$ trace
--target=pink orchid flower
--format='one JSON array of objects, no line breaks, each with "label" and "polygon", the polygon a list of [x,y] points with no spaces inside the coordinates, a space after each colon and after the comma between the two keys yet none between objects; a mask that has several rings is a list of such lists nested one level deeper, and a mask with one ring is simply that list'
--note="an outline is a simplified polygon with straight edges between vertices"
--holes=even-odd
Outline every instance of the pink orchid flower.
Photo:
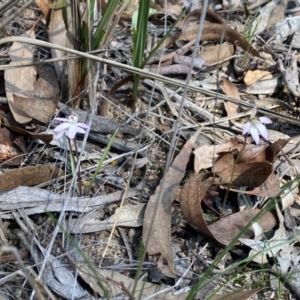
[{"label": "pink orchid flower", "polygon": [[75,112],[71,112],[73,113],[67,118],[55,118],[56,120],[63,121],[63,123],[62,123],[55,128],[54,131],[56,134],[56,138],[57,140],[61,138],[64,134],[69,138],[73,140],[75,137],[77,133],[83,133],[83,135],[86,131],[86,129],[90,129],[90,128],[87,124],[83,123],[78,123],[78,116]]},{"label": "pink orchid flower", "polygon": [[259,134],[260,135],[266,140],[268,140],[268,133],[267,129],[264,124],[270,124],[273,122],[267,117],[261,117],[257,118],[256,116],[257,110],[257,106],[255,105],[251,111],[251,114],[250,121],[246,123],[243,127],[243,135],[250,134],[257,145],[259,144],[260,140]]}]

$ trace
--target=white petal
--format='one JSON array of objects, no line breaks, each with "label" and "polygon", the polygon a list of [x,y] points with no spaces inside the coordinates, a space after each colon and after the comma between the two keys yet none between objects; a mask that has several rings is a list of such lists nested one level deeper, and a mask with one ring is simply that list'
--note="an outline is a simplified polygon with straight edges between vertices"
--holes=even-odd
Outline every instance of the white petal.
[{"label": "white petal", "polygon": [[67,133],[66,134],[70,139],[74,139],[77,132],[77,128],[78,129],[76,124],[72,124],[69,128]]},{"label": "white petal", "polygon": [[252,137],[256,144],[258,145],[260,140],[259,135],[257,128],[254,124],[251,124],[250,130],[249,130]]},{"label": "white petal", "polygon": [[58,140],[62,137],[65,131],[63,130],[60,131],[55,134],[55,139]]},{"label": "white petal", "polygon": [[268,132],[266,128],[262,123],[258,122],[254,123],[256,124],[256,126],[262,137],[264,137],[265,140],[268,140]]},{"label": "white petal", "polygon": [[77,127],[77,133],[80,133],[85,134],[86,130],[79,127]]},{"label": "white petal", "polygon": [[90,129],[90,126],[84,123],[77,123],[77,126],[88,129]]},{"label": "white petal", "polygon": [[71,124],[69,123],[61,123],[61,124],[57,126],[54,130],[56,132],[58,132],[62,130],[66,130],[67,128],[71,126]]},{"label": "white petal", "polygon": [[249,122],[243,125],[243,133],[242,134],[244,135],[248,133],[249,133],[250,125],[251,127],[251,122]]},{"label": "white petal", "polygon": [[272,119],[271,121],[268,117],[259,117],[259,121],[264,124],[271,124],[272,123]]},{"label": "white petal", "polygon": [[67,122],[70,120],[66,118],[56,117],[55,120],[64,121],[62,122]]}]

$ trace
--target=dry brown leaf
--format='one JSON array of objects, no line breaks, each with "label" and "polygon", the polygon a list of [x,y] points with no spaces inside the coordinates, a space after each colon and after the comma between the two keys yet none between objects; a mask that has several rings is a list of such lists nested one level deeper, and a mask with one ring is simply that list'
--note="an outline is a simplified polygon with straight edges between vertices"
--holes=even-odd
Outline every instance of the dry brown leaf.
[{"label": "dry brown leaf", "polygon": [[42,12],[45,18],[47,18],[49,11],[50,0],[35,0],[35,2],[39,8]]},{"label": "dry brown leaf", "polygon": [[[219,221],[213,223],[208,226],[209,230],[214,234],[214,238],[218,241],[221,241],[223,245],[227,245],[240,233],[242,229],[250,223],[250,221],[261,211],[258,209],[251,210],[246,210],[235,213],[220,219]],[[257,222],[260,226],[264,232],[266,232],[272,229],[278,225],[278,222],[275,216],[270,212],[266,212]],[[251,227],[241,236],[244,238],[250,238],[254,236],[254,231]]]},{"label": "dry brown leaf", "polygon": [[[163,267],[165,268],[160,271],[167,276],[175,278],[176,274],[173,264],[174,264],[171,237],[171,206],[176,189],[179,185],[185,174],[186,166],[189,160],[194,144],[194,137],[193,140],[188,140],[172,163],[166,175],[166,180],[163,186],[159,185],[154,193],[148,202],[144,217],[143,232],[143,239],[144,245],[147,245],[146,251],[147,251],[149,255],[156,255],[160,254],[167,262],[168,265]],[[160,192],[162,196],[160,201],[158,203]]]},{"label": "dry brown leaf", "polygon": [[194,169],[196,173],[200,173],[200,170],[209,168],[213,166],[218,157],[218,153],[222,152],[239,151],[243,148],[243,144],[239,143],[238,139],[233,139],[231,140],[219,145],[205,145],[198,148],[193,152],[195,156],[194,165]]},{"label": "dry brown leaf", "polygon": [[[203,28],[202,34],[200,40],[203,41],[217,41],[224,40],[231,43],[231,44],[240,46],[244,50],[250,53],[255,56],[260,57],[259,52],[250,45],[245,38],[236,31],[229,27],[222,24],[211,23],[209,24],[205,24]],[[190,25],[186,30],[186,32],[181,34],[177,39],[180,45],[184,41],[191,41],[195,39],[197,34],[199,25]]]},{"label": "dry brown leaf", "polygon": [[51,134],[39,133],[28,131],[21,127],[13,118],[11,114],[6,114],[4,119],[3,119],[5,126],[13,132],[18,134],[21,135],[30,136],[30,137],[42,140],[44,143],[49,144],[53,139],[53,135]]},{"label": "dry brown leaf", "polygon": [[44,69],[43,73],[38,73],[39,77],[34,84],[34,98],[23,97],[13,94],[13,98],[14,102],[19,109],[29,116],[43,123],[48,123],[52,117],[55,112],[56,107],[59,94],[59,86],[55,75],[51,67],[44,65],[37,68],[40,70]]},{"label": "dry brown leaf", "polygon": [[[271,239],[263,242],[259,241],[254,241],[253,245],[250,240],[249,246],[252,244],[252,249],[249,253],[248,257],[253,259],[251,260],[260,264],[268,263],[270,257],[276,257],[280,267],[282,266],[280,256],[278,256],[279,252],[284,255],[285,254],[289,254],[285,257],[287,258],[286,262],[289,264],[287,260],[291,261],[290,251],[290,247],[287,236],[284,224],[284,218],[277,204],[276,205],[277,219],[280,227],[276,229],[274,234]],[[239,239],[242,243],[246,244],[247,240],[243,243],[243,239]],[[287,269],[290,267],[288,265]]]},{"label": "dry brown leaf", "polygon": [[163,134],[164,134],[170,131],[172,127],[171,126],[169,122],[167,121],[163,122],[165,123],[159,125],[158,130]]},{"label": "dry brown leaf", "polygon": [[[272,172],[263,184],[256,188],[252,190],[248,191],[243,191],[243,193],[251,195],[254,195],[262,197],[276,197],[281,191],[280,185],[280,181],[278,177]],[[233,189],[231,189],[232,191],[241,192],[241,191]]]},{"label": "dry brown leaf", "polygon": [[[20,109],[18,107],[14,102],[13,94],[23,97],[28,97],[33,96],[34,92],[34,83],[36,80],[36,69],[32,66],[28,66],[26,67],[18,67],[11,69],[7,69],[4,74],[6,94],[10,108],[14,117],[16,121],[22,124],[31,121],[31,117],[29,116]],[[34,46],[27,44],[22,44],[18,42],[14,42],[11,47],[8,53],[11,60],[10,65],[17,64],[21,65],[24,64],[33,62]],[[34,30],[30,30],[21,35],[22,37],[31,38],[35,38]]]},{"label": "dry brown leaf", "polygon": [[284,20],[285,18],[285,13],[287,6],[287,0],[282,0],[274,2],[276,3],[274,8],[270,16],[269,22],[268,23],[267,30],[273,26],[274,25]]},{"label": "dry brown leaf", "polygon": [[232,292],[228,294],[224,295],[213,295],[211,298],[210,296],[210,300],[235,300],[237,299],[242,300],[246,300],[255,295],[263,289],[262,287],[258,287],[260,288],[255,288],[248,291],[242,291]]},{"label": "dry brown leaf", "polygon": [[56,106],[58,102],[59,98],[60,89],[58,81],[57,76],[53,68],[48,64],[44,64],[38,65],[36,67],[38,77],[34,84],[34,98],[23,98],[22,100],[14,98],[16,104],[20,108],[26,113],[30,116],[38,120],[43,123],[48,123],[52,117],[55,112]]},{"label": "dry brown leaf", "polygon": [[219,155],[219,156],[216,162],[213,166],[211,171],[217,174],[218,174],[222,172],[228,168],[233,166],[235,162],[235,159],[232,152],[222,152],[217,154]]},{"label": "dry brown leaf", "polygon": [[[226,59],[234,55],[234,46],[231,44],[226,42],[220,45],[213,45],[215,46],[206,45],[203,49],[197,56],[197,57],[202,58],[205,60],[208,65],[210,65]],[[226,66],[231,62],[223,62],[222,66]]]},{"label": "dry brown leaf", "polygon": [[41,165],[37,166],[30,166],[22,168],[11,170],[4,173],[0,175],[0,192],[7,191],[16,188],[20,186],[32,186],[40,184],[48,181],[55,178],[59,177],[62,172],[56,167],[52,165]]},{"label": "dry brown leaf", "polygon": [[24,139],[16,138],[8,129],[4,127],[5,128],[0,128],[0,159],[3,163],[4,160],[4,165],[8,165],[12,166],[15,165],[19,165],[22,161],[22,155],[26,152]]},{"label": "dry brown leaf", "polygon": [[[261,210],[246,210],[221,219],[218,221],[208,226],[204,218],[201,205],[203,200],[206,195],[209,188],[213,185],[218,184],[218,178],[209,178],[203,181],[204,174],[195,174],[187,180],[180,194],[180,203],[183,214],[187,221],[194,226],[200,231],[206,235],[211,237],[223,245],[228,245],[238,234],[253,218]],[[277,222],[275,217],[268,211],[258,222],[263,229],[263,230],[267,231],[276,226]],[[252,237],[254,234],[253,230],[249,229],[243,236]]]},{"label": "dry brown leaf", "polygon": [[253,84],[258,81],[263,80],[271,79],[273,74],[268,71],[260,70],[248,70],[244,78],[244,81],[247,86],[249,86]]},{"label": "dry brown leaf", "polygon": [[[108,270],[97,268],[96,270],[99,274],[99,276],[107,291],[109,291],[110,297],[114,298],[122,293],[124,294],[124,289],[123,287],[131,293],[132,289],[135,284],[135,279],[130,278],[117,272],[113,270]],[[158,293],[155,299],[176,300],[185,300],[189,292],[185,292],[179,295],[174,295],[171,289],[166,291],[163,286],[143,281],[139,281],[136,288],[135,293],[132,297],[139,297],[143,299],[154,294]],[[105,296],[97,281],[95,277],[88,268],[84,267],[78,268],[80,276],[84,279],[86,283],[90,285],[93,290],[103,297]]]},{"label": "dry brown leaf", "polygon": [[261,80],[252,84],[253,85],[247,86],[241,86],[239,90],[248,94],[260,94],[264,95],[269,94],[273,94],[277,91],[278,91],[282,84],[282,76],[277,73],[272,75],[274,76],[270,79]]},{"label": "dry brown leaf", "polygon": [[264,154],[265,149],[269,146],[265,145],[261,145],[247,144],[243,150],[242,151],[239,158],[238,163],[255,162],[265,161],[265,152]]},{"label": "dry brown leaf", "polygon": [[227,168],[223,171],[217,174],[221,180],[221,184],[228,185],[232,185],[236,187],[246,186],[252,189],[252,188],[259,187],[264,184],[267,179],[273,171],[272,164],[265,162],[256,162],[252,163],[246,163],[236,164]]},{"label": "dry brown leaf", "polygon": [[[223,92],[228,96],[235,99],[240,100],[240,94],[235,84],[234,84],[225,77],[223,75],[222,79],[223,83],[221,86]],[[224,101],[224,105],[228,116],[232,116],[237,114],[239,112],[238,110],[239,106],[236,104],[230,101]]]},{"label": "dry brown leaf", "polygon": [[201,206],[201,203],[208,189],[215,183],[217,183],[218,178],[210,178],[203,181],[204,174],[194,174],[186,182],[181,190],[180,195],[180,205],[184,216],[187,221],[194,226],[203,233],[210,237],[214,238],[214,235],[209,229],[204,218]]},{"label": "dry brown leaf", "polygon": [[263,145],[257,146],[259,145],[247,145],[240,156],[239,163],[244,163],[261,162],[265,161],[266,162],[273,163],[276,157],[282,150],[288,142],[288,139],[280,139],[268,146]]},{"label": "dry brown leaf", "polygon": [[[187,15],[186,16],[182,21],[177,24],[177,28],[182,30],[181,31],[184,33],[191,22],[199,22],[201,14],[202,14],[202,9],[200,8],[192,11]],[[213,10],[207,9],[205,15],[205,20],[210,22],[213,23],[223,24],[225,23],[223,19],[216,13]]]}]

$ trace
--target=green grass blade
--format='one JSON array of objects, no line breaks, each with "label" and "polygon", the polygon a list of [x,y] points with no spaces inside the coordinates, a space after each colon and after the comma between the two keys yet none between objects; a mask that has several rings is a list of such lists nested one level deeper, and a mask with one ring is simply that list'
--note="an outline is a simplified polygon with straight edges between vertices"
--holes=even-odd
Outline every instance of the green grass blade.
[{"label": "green grass blade", "polygon": [[104,14],[102,16],[101,20],[98,25],[94,34],[91,42],[92,50],[96,50],[99,46],[105,34],[104,29],[108,24],[107,24],[111,16],[115,11],[119,2],[119,0],[112,0],[108,1],[108,4]]},{"label": "green grass blade", "polygon": [[135,67],[139,67],[139,69],[142,65],[145,47],[146,46],[148,27],[148,17],[150,5],[150,0],[142,0],[144,1],[140,1],[139,8],[137,25],[136,34],[134,41],[133,64]]},{"label": "green grass blade", "polygon": [[[138,14],[138,18],[136,31],[134,31],[134,37],[133,60],[133,66],[139,68],[143,68],[143,58],[147,39],[148,25],[148,17],[150,5],[150,0],[144,0],[140,1]],[[140,75],[134,75],[134,81],[132,95],[131,102],[130,106],[135,103],[137,96],[138,88],[140,79]]]},{"label": "green grass blade", "polygon": [[94,183],[97,176],[106,157],[116,136],[117,132],[118,134],[118,128],[114,133],[109,142],[97,166],[90,183],[88,189],[89,192],[91,188]]},{"label": "green grass blade", "polygon": [[89,11],[90,19],[90,25],[91,23],[93,27],[94,17],[95,2],[96,4],[95,0],[90,0],[90,13]]}]

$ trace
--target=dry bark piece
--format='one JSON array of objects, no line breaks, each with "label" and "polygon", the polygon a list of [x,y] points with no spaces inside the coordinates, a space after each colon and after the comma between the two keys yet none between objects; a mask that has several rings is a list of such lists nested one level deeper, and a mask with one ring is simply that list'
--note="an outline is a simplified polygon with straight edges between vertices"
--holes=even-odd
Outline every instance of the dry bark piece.
[{"label": "dry bark piece", "polygon": [[[52,9],[51,12],[50,20],[48,28],[49,28],[48,33],[50,42],[56,45],[62,46],[65,47],[67,46],[66,35],[66,30],[63,18],[63,15],[61,10]],[[63,60],[59,60],[61,58],[65,56],[65,52],[64,51],[51,48],[51,50],[52,58],[56,58],[59,59],[54,64],[58,79],[58,80],[62,85],[65,69],[66,63],[67,62]],[[64,88],[64,85],[61,87]]]},{"label": "dry bark piece", "polygon": [[[88,296],[88,292],[81,287],[75,278],[73,274],[60,260],[56,258],[52,255],[49,255],[49,260],[43,273],[42,279],[43,283],[51,288],[56,293],[62,297],[66,299],[77,299],[84,298]],[[38,245],[33,245],[28,249],[31,253],[32,257],[36,265],[41,265],[44,260],[44,253],[46,253],[46,249],[42,248],[39,242]],[[27,245],[31,245],[28,242]],[[23,226],[25,227],[25,223]],[[35,237],[33,240],[35,241]]]},{"label": "dry bark piece", "polygon": [[[173,59],[174,62],[183,65],[185,65],[190,67],[192,62],[192,57],[188,56],[179,55],[175,55]],[[195,57],[193,64],[193,68],[201,69],[207,65],[206,61],[202,58]]]},{"label": "dry bark piece", "polygon": [[296,16],[296,17],[285,18],[282,22],[279,22],[271,27],[271,28],[267,31],[268,37],[276,38],[274,39],[280,44],[289,36],[299,31],[300,29],[300,16]]},{"label": "dry bark piece", "polygon": [[[24,210],[24,214],[28,216],[33,214],[44,213],[45,211],[52,212],[61,212],[62,207],[65,196],[54,193],[41,188],[33,187],[21,186],[12,190],[5,192],[0,195],[0,203],[2,210],[1,217],[5,219],[12,219],[13,217],[11,211],[22,208]],[[97,209],[103,208],[106,204],[110,204],[117,201],[121,201],[123,195],[123,191],[119,191],[106,195],[96,196],[92,198],[86,197],[77,198],[79,197],[70,198],[67,206],[64,210],[68,211],[82,213],[89,213]],[[133,197],[139,194],[138,190],[132,189],[128,189],[126,195],[128,198]]]},{"label": "dry bark piece", "polygon": [[173,65],[166,66],[162,66],[160,67],[156,65],[150,65],[149,67],[145,67],[144,70],[162,75],[171,75],[184,74],[188,74],[190,67],[185,65],[177,64],[171,64]]},{"label": "dry bark piece", "polygon": [[[114,226],[115,220],[118,215],[118,210],[121,208],[118,208],[112,216],[102,221],[99,221],[99,212],[91,213],[84,216],[81,216],[79,220],[77,219],[72,219],[70,222],[70,227],[69,232],[73,234],[81,234],[85,233],[98,232],[111,229]],[[143,220],[145,208],[145,204],[140,204],[138,205],[126,205],[122,207],[119,219],[116,226],[129,227],[141,227],[143,224]]]},{"label": "dry bark piece", "polygon": [[146,251],[147,251],[149,255],[159,255],[166,260],[168,265],[161,269],[161,272],[167,276],[175,278],[176,274],[174,268],[174,262],[171,238],[171,206],[176,188],[179,185],[185,174],[186,166],[193,148],[195,136],[190,140],[188,140],[177,156],[167,172],[165,181],[163,186],[159,185],[154,193],[148,202],[144,218],[143,233],[143,239],[144,245],[147,245]]},{"label": "dry bark piece", "polygon": [[287,55],[284,64],[283,61],[279,59],[278,62],[279,68],[288,89],[295,97],[299,97],[300,95],[299,80],[298,76],[297,59],[294,52]]},{"label": "dry bark piece", "polygon": [[6,172],[0,175],[0,192],[7,191],[20,186],[32,186],[40,184],[63,175],[62,171],[56,167],[52,165],[41,165],[37,166],[30,166],[12,170]]},{"label": "dry bark piece", "polygon": [[257,82],[256,82],[249,86],[241,86],[239,90],[242,92],[246,92],[248,94],[260,94],[264,95],[269,94],[274,94],[279,89],[282,84],[282,76],[279,74],[273,74],[273,76],[271,79],[261,80]]},{"label": "dry bark piece", "polygon": [[260,12],[257,16],[253,21],[252,24],[251,24],[254,29],[253,35],[256,35],[262,33],[265,29],[271,27],[269,26],[268,25],[270,20],[273,12],[277,5],[276,1],[270,1],[267,5],[263,6],[260,10]]}]

